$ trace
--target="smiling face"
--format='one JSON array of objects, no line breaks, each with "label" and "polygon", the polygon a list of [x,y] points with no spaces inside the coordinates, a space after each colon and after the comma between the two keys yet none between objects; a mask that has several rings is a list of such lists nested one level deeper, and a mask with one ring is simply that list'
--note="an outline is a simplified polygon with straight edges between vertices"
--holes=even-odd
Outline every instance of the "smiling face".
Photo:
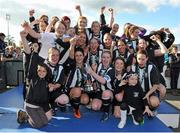
[{"label": "smiling face", "polygon": [[96,53],[99,46],[98,41],[94,38],[90,40],[90,50],[92,53]]},{"label": "smiling face", "polygon": [[82,52],[80,51],[76,51],[75,54],[75,60],[78,65],[82,65],[83,64],[84,56]]},{"label": "smiling face", "polygon": [[146,41],[143,39],[139,39],[138,42],[138,46],[137,46],[139,50],[145,50],[147,47]]},{"label": "smiling face", "polygon": [[115,34],[117,33],[119,29],[119,25],[118,24],[114,24],[112,27],[112,33]]},{"label": "smiling face", "polygon": [[124,54],[126,51],[126,46],[124,42],[120,40],[119,40],[117,45],[118,47],[118,51],[122,54]]},{"label": "smiling face", "polygon": [[125,65],[123,61],[124,60],[118,59],[117,59],[114,64],[115,70],[119,72],[122,72],[123,68],[124,70]]},{"label": "smiling face", "polygon": [[107,46],[108,48],[111,47],[112,41],[111,35],[109,34],[105,34],[104,37],[103,41],[106,48]]},{"label": "smiling face", "polygon": [[92,24],[91,28],[94,34],[99,34],[100,30],[100,25],[98,21],[94,21]]},{"label": "smiling face", "polygon": [[40,21],[39,26],[39,28],[41,32],[45,32],[47,25],[44,21]]},{"label": "smiling face", "polygon": [[86,34],[84,33],[80,33],[78,37],[77,44],[79,46],[82,48],[86,46]]},{"label": "smiling face", "polygon": [[66,19],[65,21],[64,19],[65,26],[66,24],[67,30],[69,28],[71,23],[70,20]]},{"label": "smiling face", "polygon": [[58,64],[60,56],[59,57],[59,53],[58,49],[50,48],[48,52],[48,59],[51,65],[55,65]]},{"label": "smiling face", "polygon": [[173,47],[172,49],[172,53],[175,54],[179,53],[178,52],[178,48],[177,47]]},{"label": "smiling face", "polygon": [[67,34],[71,37],[74,37],[76,35],[75,30],[75,29],[71,27],[67,30]]},{"label": "smiling face", "polygon": [[111,53],[109,52],[104,52],[103,51],[101,60],[104,67],[109,67],[109,66],[111,62]]},{"label": "smiling face", "polygon": [[137,26],[131,26],[129,30],[129,34],[132,40],[133,39],[137,39],[139,35],[140,30],[139,30]]},{"label": "smiling face", "polygon": [[138,76],[134,74],[128,78],[128,84],[131,86],[135,86],[138,82]]},{"label": "smiling face", "polygon": [[39,65],[38,66],[37,73],[40,78],[45,78],[47,74],[47,70],[43,67]]},{"label": "smiling face", "polygon": [[80,16],[78,20],[78,27],[84,29],[85,29],[85,28],[87,25],[87,21],[86,17]]},{"label": "smiling face", "polygon": [[59,20],[58,22],[56,22],[55,26],[55,30],[56,36],[57,34],[60,38],[61,37],[65,34],[66,30],[66,28],[64,24],[62,24]]}]

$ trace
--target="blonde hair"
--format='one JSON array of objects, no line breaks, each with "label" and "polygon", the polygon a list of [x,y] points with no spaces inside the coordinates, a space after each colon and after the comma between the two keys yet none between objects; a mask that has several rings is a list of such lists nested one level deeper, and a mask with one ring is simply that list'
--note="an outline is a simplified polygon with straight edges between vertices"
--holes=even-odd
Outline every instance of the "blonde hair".
[{"label": "blonde hair", "polygon": [[80,19],[81,21],[83,18],[86,22],[86,27],[87,25],[87,18],[84,16],[79,16],[78,21],[78,23]]}]

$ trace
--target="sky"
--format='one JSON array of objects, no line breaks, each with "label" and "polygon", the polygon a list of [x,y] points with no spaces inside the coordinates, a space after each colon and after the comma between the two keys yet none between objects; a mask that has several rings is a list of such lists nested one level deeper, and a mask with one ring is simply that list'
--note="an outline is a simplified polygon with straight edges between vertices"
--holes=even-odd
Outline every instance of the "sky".
[{"label": "sky", "polygon": [[16,43],[18,44],[20,40],[19,32],[22,30],[21,23],[24,21],[28,21],[28,10],[32,9],[36,10],[34,15],[37,19],[41,14],[46,14],[50,17],[55,16],[61,17],[65,15],[70,17],[72,22],[70,26],[74,26],[76,23],[79,15],[75,7],[75,6],[80,4],[83,15],[88,18],[88,28],[94,20],[99,20],[99,11],[102,6],[106,6],[105,14],[107,23],[109,22],[109,15],[108,8],[114,8],[114,13],[115,23],[119,23],[120,27],[118,34],[120,36],[123,32],[123,25],[128,22],[132,23],[139,26],[146,28],[148,32],[146,34],[153,30],[158,30],[163,27],[169,28],[171,32],[175,35],[175,44],[180,44],[180,0],[0,0],[0,31],[8,35],[8,23],[6,19],[6,14],[10,14],[9,27],[9,32],[10,36],[14,37]]}]

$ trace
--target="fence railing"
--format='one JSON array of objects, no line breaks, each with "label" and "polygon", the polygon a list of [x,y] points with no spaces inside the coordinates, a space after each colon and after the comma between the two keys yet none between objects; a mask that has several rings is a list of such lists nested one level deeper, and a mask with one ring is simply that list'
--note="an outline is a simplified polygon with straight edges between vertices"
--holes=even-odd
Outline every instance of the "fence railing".
[{"label": "fence railing", "polygon": [[23,83],[24,79],[24,73],[23,66],[23,62],[19,60],[9,60],[5,61],[1,61],[0,64],[0,89],[3,88],[7,86],[16,86],[22,83]]}]

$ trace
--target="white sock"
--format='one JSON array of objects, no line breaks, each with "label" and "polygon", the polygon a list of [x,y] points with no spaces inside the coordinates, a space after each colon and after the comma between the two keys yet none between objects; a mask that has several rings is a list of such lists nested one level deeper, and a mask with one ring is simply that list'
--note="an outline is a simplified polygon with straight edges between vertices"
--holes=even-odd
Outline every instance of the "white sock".
[{"label": "white sock", "polygon": [[139,124],[135,119],[133,115],[131,115],[133,120],[133,122],[135,125],[139,125]]},{"label": "white sock", "polygon": [[123,110],[122,112],[121,110],[121,120],[118,125],[118,128],[123,128],[125,126],[127,117],[127,110]]}]

